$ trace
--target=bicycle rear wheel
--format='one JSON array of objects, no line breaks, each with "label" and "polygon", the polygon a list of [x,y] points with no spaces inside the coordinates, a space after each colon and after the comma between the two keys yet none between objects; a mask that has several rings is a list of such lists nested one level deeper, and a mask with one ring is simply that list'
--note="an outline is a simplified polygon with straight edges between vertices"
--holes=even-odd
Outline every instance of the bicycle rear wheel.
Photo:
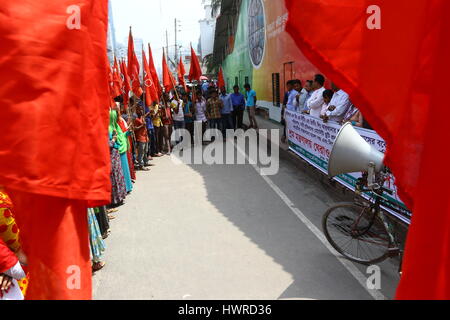
[{"label": "bicycle rear wheel", "polygon": [[323,231],[330,244],[341,254],[348,259],[355,262],[368,265],[380,262],[388,258],[391,241],[387,230],[382,222],[376,214],[372,212],[370,207],[366,207],[353,203],[343,203],[332,207],[324,214],[322,222]]}]

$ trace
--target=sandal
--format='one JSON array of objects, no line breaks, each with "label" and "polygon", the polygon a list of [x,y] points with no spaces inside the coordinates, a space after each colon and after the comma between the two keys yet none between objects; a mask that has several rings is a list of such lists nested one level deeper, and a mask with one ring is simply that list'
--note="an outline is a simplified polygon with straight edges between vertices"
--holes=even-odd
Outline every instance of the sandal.
[{"label": "sandal", "polygon": [[94,263],[92,267],[92,271],[95,272],[99,271],[99,270],[103,269],[106,264],[106,262],[96,262],[98,263]]}]

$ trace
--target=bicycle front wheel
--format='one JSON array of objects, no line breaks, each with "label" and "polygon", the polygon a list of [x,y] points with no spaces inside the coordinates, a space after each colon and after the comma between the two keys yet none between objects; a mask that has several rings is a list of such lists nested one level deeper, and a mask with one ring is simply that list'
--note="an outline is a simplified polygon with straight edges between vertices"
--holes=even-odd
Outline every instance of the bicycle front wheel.
[{"label": "bicycle front wheel", "polygon": [[355,262],[368,265],[380,262],[388,258],[391,242],[390,237],[384,225],[376,213],[372,212],[371,207],[366,207],[353,203],[343,203],[335,206],[326,211],[322,221],[323,232],[331,245],[341,254],[348,259]]}]

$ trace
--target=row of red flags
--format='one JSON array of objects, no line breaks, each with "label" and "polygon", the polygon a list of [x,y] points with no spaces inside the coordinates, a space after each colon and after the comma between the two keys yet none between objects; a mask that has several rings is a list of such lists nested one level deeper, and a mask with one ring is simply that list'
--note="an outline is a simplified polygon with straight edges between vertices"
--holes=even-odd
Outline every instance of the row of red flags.
[{"label": "row of red flags", "polygon": [[[118,63],[116,58],[114,58],[114,64],[110,71],[109,79],[110,81],[110,89],[111,99],[122,95],[127,98],[131,90],[136,96],[140,97],[144,94],[146,106],[150,106],[154,102],[160,99],[163,91],[161,87],[159,78],[156,70],[152,51],[150,45],[148,47],[148,59],[145,51],[142,48],[142,70],[136,55],[134,45],[133,36],[130,28],[128,44],[128,66],[123,59]],[[165,51],[162,58],[163,79],[163,87],[165,92],[169,92],[175,88],[176,83],[168,66]],[[188,79],[191,81],[195,80],[200,81],[202,74],[202,70],[197,55],[191,46],[191,65]],[[185,76],[186,72],[182,58],[180,56],[177,71],[178,84],[182,86],[187,91]],[[141,69],[143,72],[143,82],[141,85],[139,75]],[[125,106],[128,104],[128,99],[124,99]]]}]

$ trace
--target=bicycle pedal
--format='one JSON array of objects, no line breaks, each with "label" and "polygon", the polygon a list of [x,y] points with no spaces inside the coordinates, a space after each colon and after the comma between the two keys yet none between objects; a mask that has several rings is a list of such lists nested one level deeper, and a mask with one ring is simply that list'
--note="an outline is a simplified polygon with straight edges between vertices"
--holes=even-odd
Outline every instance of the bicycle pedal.
[{"label": "bicycle pedal", "polygon": [[395,257],[399,255],[400,253],[400,249],[398,248],[390,248],[389,247],[388,252],[389,257]]}]

